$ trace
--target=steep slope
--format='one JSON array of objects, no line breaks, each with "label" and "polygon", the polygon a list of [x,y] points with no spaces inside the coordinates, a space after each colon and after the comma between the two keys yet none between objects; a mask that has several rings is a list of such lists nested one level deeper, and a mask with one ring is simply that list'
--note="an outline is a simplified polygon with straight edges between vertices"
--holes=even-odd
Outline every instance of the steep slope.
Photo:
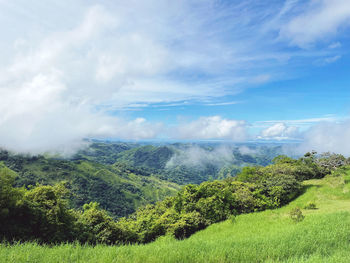
[{"label": "steep slope", "polygon": [[[155,242],[145,245],[139,245],[115,247],[99,246],[93,248],[79,245],[63,245],[52,248],[46,246],[42,247],[32,244],[17,245],[10,247],[2,244],[0,258],[7,262],[32,262],[36,261],[45,262],[172,262],[349,262],[350,248],[350,167],[338,171],[323,179],[317,179],[305,181],[305,193],[286,206],[279,209],[241,215],[221,223],[215,224],[185,240],[179,241],[169,237],[160,238]],[[294,222],[290,217],[290,211],[299,206],[305,218],[300,222]],[[317,209],[304,209],[311,201],[316,205]]]},{"label": "steep slope", "polygon": [[[215,224],[183,241],[176,241],[169,238],[160,239],[156,242],[143,247],[133,246],[119,248],[117,252],[121,263],[124,258],[137,263],[141,258],[147,258],[147,262],[266,262],[348,262],[350,254],[350,169],[348,168],[323,179],[304,181],[306,192],[288,205],[279,209],[237,216],[234,221],[229,220],[219,224]],[[297,223],[290,219],[290,212],[296,207],[300,207],[305,218],[303,221]],[[318,209],[303,209],[311,202],[315,203]],[[167,257],[163,256],[166,250]]]},{"label": "steep slope", "polygon": [[124,165],[106,165],[89,161],[84,161],[78,160],[74,161],[48,158],[41,156],[32,156],[13,155],[3,150],[0,154],[0,161],[4,162],[6,166],[15,171],[18,175],[15,182],[17,186],[26,186],[39,184],[50,185],[63,181],[67,182],[67,186],[71,193],[70,201],[73,208],[81,208],[85,203],[94,202],[100,203],[101,208],[105,209],[115,217],[125,216],[135,211],[137,207],[150,203],[161,200],[168,196],[175,194],[180,187],[176,184],[161,180],[142,171],[142,169],[137,169]]}]

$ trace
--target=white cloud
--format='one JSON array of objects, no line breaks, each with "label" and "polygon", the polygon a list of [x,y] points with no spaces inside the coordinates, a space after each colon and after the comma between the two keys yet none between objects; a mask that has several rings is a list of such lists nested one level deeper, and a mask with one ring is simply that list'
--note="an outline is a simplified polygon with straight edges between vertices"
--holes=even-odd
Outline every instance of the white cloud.
[{"label": "white cloud", "polygon": [[[64,16],[67,21],[57,21],[55,16],[48,17],[52,9],[42,13],[27,13],[20,18],[18,14],[9,23],[17,22],[21,28],[23,22],[28,22],[25,28],[30,32],[39,27],[43,32],[39,31],[34,39],[19,35],[13,39],[16,55],[13,63],[2,68],[10,68],[7,74],[12,72],[12,76],[35,74],[54,68],[63,74],[62,79],[68,87],[67,96],[97,104],[109,105],[115,107],[124,107],[131,103],[150,103],[214,97],[237,93],[243,90],[242,85],[257,85],[271,80],[275,77],[266,68],[264,64],[283,63],[292,55],[275,52],[266,45],[259,45],[259,51],[254,43],[263,43],[254,32],[258,30],[253,18],[265,17],[266,10],[257,11],[252,3],[224,6],[216,5],[210,0],[195,3],[197,8],[193,7],[193,1],[164,1],[150,0],[141,2],[137,1],[100,1],[101,5],[88,7],[81,2],[64,6],[58,1],[51,0],[51,5],[57,8],[55,14],[69,13],[74,15]],[[27,16],[45,17],[48,26],[36,24],[34,19],[22,20]],[[193,75],[197,74],[209,77],[198,81]],[[180,72],[181,78],[166,76],[175,72]],[[46,9],[37,1],[35,10]],[[254,26],[244,22],[248,16]],[[14,1],[11,5],[17,10],[19,5]],[[245,33],[253,29],[252,35]],[[86,10],[84,15],[80,14],[82,10]],[[29,9],[24,6],[23,10]]]},{"label": "white cloud", "polygon": [[[144,2],[114,2],[102,1],[101,5],[87,6],[81,2],[64,6],[60,1],[53,1],[47,6],[39,2],[33,3],[35,8],[30,12],[26,11],[30,4],[17,2],[1,3],[0,16],[4,20],[0,25],[4,33],[1,47],[7,47],[1,53],[2,59],[0,63],[0,146],[18,150],[38,152],[52,150],[79,143],[82,138],[107,136],[130,139],[156,138],[161,129],[161,124],[149,123],[143,119],[130,120],[110,116],[107,111],[137,105],[148,105],[152,103],[168,103],[186,100],[216,97],[239,91],[232,87],[228,90],[224,86],[246,81],[250,76],[226,78],[219,81],[215,80],[197,82],[191,81],[187,82],[165,76],[175,71],[209,73],[224,71],[234,65],[227,55],[234,56],[230,53],[220,54],[224,50],[228,50],[228,45],[209,39],[207,34],[218,34],[214,31],[202,30],[212,18],[213,12],[207,17],[201,17],[202,13],[193,13],[189,3],[168,1],[151,1]],[[202,137],[238,138],[232,130],[235,123],[223,120],[219,123],[222,127],[217,133],[208,130]],[[14,25],[14,31],[7,31],[8,24]],[[206,9],[209,2],[201,3]]]},{"label": "white cloud", "polygon": [[339,42],[335,42],[331,44],[327,47],[331,49],[336,49],[341,47],[343,45]]},{"label": "white cloud", "polygon": [[342,154],[350,157],[350,121],[346,121],[341,123],[331,122],[327,122],[321,123],[310,128],[304,135],[304,141],[300,147],[299,150],[304,153],[308,151],[315,150],[320,153],[329,151]]},{"label": "white cloud", "polygon": [[58,105],[43,112],[39,109],[36,111],[21,112],[7,119],[0,124],[0,146],[15,151],[22,152],[39,153],[56,151],[71,152],[84,144],[82,138],[111,138],[115,137],[123,139],[143,139],[154,138],[162,129],[162,125],[158,123],[151,123],[142,118],[138,118],[133,120],[126,120],[122,118],[111,117],[98,113],[93,114],[89,109],[84,106],[78,107],[69,107],[69,105]]},{"label": "white cloud", "polygon": [[329,57],[324,60],[326,64],[334,63],[335,62],[341,58],[341,56],[340,55],[336,55],[338,56]]},{"label": "white cloud", "polygon": [[[15,41],[17,52],[9,65],[3,65],[0,75],[0,146],[16,151],[37,153],[49,151],[69,151],[81,145],[84,137],[115,137],[123,139],[144,139],[156,137],[162,128],[161,124],[148,122],[142,118],[131,120],[111,116],[97,108],[112,98],[120,90],[124,80],[119,80],[112,82],[99,84],[101,78],[96,81],[94,76],[102,75],[102,82],[108,82],[108,73],[102,74],[99,61],[101,54],[95,50],[100,45],[95,42],[101,37],[106,37],[105,32],[118,29],[118,19],[112,16],[101,6],[93,6],[88,8],[80,23],[68,30],[51,33],[41,40],[37,46],[32,45],[27,41]],[[121,62],[123,69],[116,73],[120,76],[127,74],[139,73],[150,74],[146,64],[137,59],[138,54],[126,61]],[[152,49],[140,41],[134,50],[143,45],[148,50]],[[129,65],[129,61],[135,61],[136,69]],[[130,103],[126,98],[123,103]],[[153,64],[148,67],[154,68]],[[123,55],[122,50],[119,54]]]},{"label": "white cloud", "polygon": [[291,18],[288,23],[281,26],[280,37],[287,39],[293,44],[305,48],[307,48],[313,45],[318,41],[329,41],[330,37],[334,37],[344,26],[350,26],[350,6],[348,0],[313,0],[304,6],[304,11],[298,15]]},{"label": "white cloud", "polygon": [[[177,35],[163,39],[165,34],[183,32],[178,27],[174,28],[175,21],[171,21],[180,9],[186,9],[186,5],[175,5],[175,11],[167,8],[166,14],[156,9],[146,11],[134,3],[114,10],[113,16],[105,7],[98,5],[87,8],[84,15],[78,15],[74,25],[62,26],[56,30],[50,30],[33,42],[18,35],[13,41],[15,53],[9,63],[1,64],[0,85],[0,146],[19,151],[42,152],[69,148],[80,144],[84,137],[114,137],[126,139],[138,139],[155,138],[161,133],[162,125],[148,122],[142,118],[129,120],[108,115],[107,110],[135,105],[180,101],[188,99],[222,96],[225,92],[217,82],[201,84],[185,84],[161,76],[177,68],[192,67],[202,70],[210,58],[201,54],[182,52],[182,48],[173,48],[171,52],[168,41],[174,41]],[[208,119],[206,128],[194,139],[221,138],[241,140],[243,125],[239,122],[214,118]],[[156,13],[160,23],[151,22],[156,28],[146,26],[148,19]],[[187,17],[186,24],[182,25],[187,30],[197,30],[191,26]],[[225,84],[233,82],[227,79]],[[217,123],[220,127],[214,128]]]},{"label": "white cloud", "polygon": [[211,116],[209,117],[201,117],[194,121],[180,124],[176,129],[176,131],[173,135],[174,138],[185,139],[224,139],[236,141],[243,141],[248,138],[247,129],[247,124],[245,121],[239,120],[224,119],[219,116]]},{"label": "white cloud", "polygon": [[194,145],[186,148],[180,149],[176,149],[175,153],[167,163],[165,167],[170,168],[174,166],[183,165],[188,167],[205,168],[205,166],[209,164],[219,167],[225,164],[231,163],[234,159],[233,151],[232,147],[226,146],[224,145],[216,147],[212,150],[204,149],[198,146]]},{"label": "white cloud", "polygon": [[325,57],[321,58],[316,60],[314,63],[315,65],[320,66],[326,66],[326,65],[334,63],[342,58],[342,56],[340,55],[331,55],[333,56]]},{"label": "white cloud", "polygon": [[320,122],[331,121],[335,121],[340,119],[332,115],[325,115],[327,116],[316,118],[307,118],[303,119],[287,120],[277,120],[259,121],[255,122],[253,126],[256,127],[262,127],[266,128],[279,123],[283,123],[288,126],[296,126],[298,127],[305,126],[309,127],[311,125],[316,124]]},{"label": "white cloud", "polygon": [[[154,103],[170,106],[193,100],[210,105],[228,105],[236,102],[221,102],[218,98],[239,93],[248,87],[274,80],[280,69],[290,58],[311,57],[319,55],[285,52],[276,47],[272,38],[267,38],[260,30],[274,13],[279,13],[276,21],[288,15],[299,2],[294,0],[289,0],[280,11],[269,3],[256,6],[254,0],[228,4],[210,0],[200,1],[163,1],[157,0],[135,1],[99,1],[99,5],[88,6],[90,1],[73,1],[68,4],[58,0],[38,1],[25,1],[15,0],[0,2],[0,28],[2,35],[0,59],[0,145],[15,150],[41,152],[80,144],[82,137],[115,137],[127,139],[137,139],[153,138],[164,131],[161,124],[151,123],[142,118],[118,117],[110,116],[109,112],[128,108],[145,107]],[[247,138],[247,125],[245,121],[231,120],[214,116],[201,118],[192,122],[180,124],[174,137],[186,139],[225,139],[241,141]],[[294,30],[293,17],[285,28],[286,36],[293,41],[304,35]],[[315,1],[315,6],[295,20],[310,15],[318,17],[315,7],[320,6],[321,12],[328,4],[323,1]],[[339,16],[331,26],[338,28],[346,14],[339,11],[340,0],[336,0],[334,5]],[[316,41],[320,36],[311,34]],[[335,58],[327,54],[328,59]]]},{"label": "white cloud", "polygon": [[266,139],[279,140],[294,139],[298,137],[299,133],[299,128],[295,126],[288,126],[284,123],[277,123],[261,131],[260,136],[257,137],[260,139]]},{"label": "white cloud", "polygon": [[241,154],[244,155],[252,155],[257,153],[258,151],[255,149],[253,149],[247,146],[240,146],[238,149]]},{"label": "white cloud", "polygon": [[161,128],[160,124],[151,124],[144,119],[127,120],[107,115],[103,112],[96,110],[95,106],[109,98],[114,88],[108,87],[97,88],[98,86],[88,84],[91,80],[88,74],[80,75],[94,68],[88,64],[95,58],[89,58],[89,53],[83,54],[76,50],[86,48],[90,42],[105,31],[116,26],[115,20],[101,6],[94,6],[88,9],[81,23],[71,30],[53,33],[44,39],[37,48],[28,46],[27,50],[19,52],[11,64],[0,73],[0,146],[16,151],[37,153],[49,151],[69,151],[83,144],[82,139],[88,137],[114,137],[132,139],[138,139],[153,138]]},{"label": "white cloud", "polygon": [[210,106],[219,106],[234,105],[239,103],[241,102],[235,101],[230,101],[228,102],[223,102],[211,103],[205,104],[203,105]]},{"label": "white cloud", "polygon": [[265,75],[260,75],[253,78],[252,78],[251,82],[252,80],[252,83],[262,84],[268,82],[271,78],[271,76],[267,74],[263,74]]}]

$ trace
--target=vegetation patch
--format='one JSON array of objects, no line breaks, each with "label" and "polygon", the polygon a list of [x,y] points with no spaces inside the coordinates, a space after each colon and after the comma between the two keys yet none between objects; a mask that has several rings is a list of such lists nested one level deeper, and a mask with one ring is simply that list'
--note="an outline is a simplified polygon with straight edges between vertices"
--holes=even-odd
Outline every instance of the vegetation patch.
[{"label": "vegetation patch", "polygon": [[[61,183],[53,186],[43,185],[27,188],[18,188],[13,186],[16,178],[16,173],[3,165],[0,171],[1,185],[1,238],[9,241],[18,240],[36,240],[41,243],[53,243],[78,241],[82,243],[97,244],[101,243],[106,244],[148,243],[164,235],[170,235],[178,239],[188,238],[196,232],[216,223],[236,215],[278,208],[290,202],[303,192],[302,180],[321,178],[328,174],[330,167],[324,166],[325,160],[321,163],[311,154],[297,160],[284,156],[280,156],[274,160],[274,164],[267,166],[245,167],[238,176],[219,181],[205,182],[199,185],[187,185],[173,197],[169,197],[162,201],[142,207],[130,216],[116,221],[95,202],[86,203],[81,210],[70,209],[65,184]],[[303,217],[300,209],[290,216],[294,221],[300,221]],[[344,184],[333,184],[333,179],[340,176],[326,178],[333,187],[340,187]],[[94,165],[87,163],[83,166],[93,172]],[[102,194],[108,193],[107,188],[101,185]],[[62,167],[69,166],[69,163],[61,163]],[[101,176],[102,171],[93,177]],[[104,198],[110,197],[109,193]]]},{"label": "vegetation patch", "polygon": [[[5,262],[82,262],[86,263],[103,262],[140,262],[144,263],[163,262],[207,262],[211,263],[222,262],[311,262],[316,263],[327,262],[345,263],[349,262],[350,252],[349,238],[350,234],[350,196],[343,193],[343,189],[349,187],[350,169],[344,168],[340,176],[344,178],[347,183],[343,186],[333,187],[326,179],[314,179],[306,181],[302,184],[308,186],[305,192],[287,205],[277,209],[235,216],[235,224],[231,223],[231,217],[226,221],[214,224],[184,240],[177,240],[170,236],[164,236],[159,238],[154,242],[144,245],[133,245],[111,246],[101,245],[91,246],[77,243],[54,245],[56,246],[40,245],[32,242],[11,244],[7,243],[0,244],[0,257]],[[291,224],[289,213],[295,206],[304,207],[309,201],[316,202],[318,210],[301,210],[305,216],[304,220],[296,224]]]}]

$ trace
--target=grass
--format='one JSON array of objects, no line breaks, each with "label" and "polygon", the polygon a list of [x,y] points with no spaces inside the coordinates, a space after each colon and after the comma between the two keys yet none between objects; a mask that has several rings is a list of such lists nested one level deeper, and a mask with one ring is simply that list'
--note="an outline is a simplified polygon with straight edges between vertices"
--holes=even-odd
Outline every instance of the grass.
[{"label": "grass", "polygon": [[[145,245],[115,246],[107,246],[99,245],[94,247],[75,244],[64,244],[52,247],[48,246],[41,246],[34,243],[29,243],[9,245],[5,244],[0,245],[0,262],[96,262],[185,262],[318,262],[349,262],[350,254],[350,169],[343,171],[341,176],[330,176],[321,180],[310,180],[305,182],[306,192],[288,205],[279,209],[237,216],[235,221],[229,220],[221,223],[215,224],[183,241],[178,241],[169,236],[163,237],[152,243]],[[302,222],[296,223],[291,220],[289,213],[294,207],[300,207],[305,218]],[[303,209],[310,202],[315,202],[317,209]]]}]

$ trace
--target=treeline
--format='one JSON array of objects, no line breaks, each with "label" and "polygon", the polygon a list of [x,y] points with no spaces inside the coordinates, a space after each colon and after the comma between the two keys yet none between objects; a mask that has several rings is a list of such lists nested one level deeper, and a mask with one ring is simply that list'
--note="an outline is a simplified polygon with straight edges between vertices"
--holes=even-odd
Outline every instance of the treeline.
[{"label": "treeline", "polygon": [[331,154],[319,157],[314,153],[309,153],[297,160],[282,156],[274,159],[274,164],[264,167],[245,167],[238,176],[219,181],[205,182],[199,185],[186,185],[176,196],[167,198],[163,201],[143,207],[127,218],[122,218],[116,221],[104,210],[100,209],[97,203],[92,202],[84,205],[82,210],[70,209],[66,197],[68,192],[63,183],[52,186],[38,185],[34,187],[13,187],[16,173],[2,164],[0,166],[0,239],[9,241],[18,240],[24,241],[33,240],[42,243],[54,243],[78,241],[82,243],[96,244],[101,243],[109,244],[128,243],[146,243],[154,240],[161,235],[169,234],[180,239],[188,237],[197,231],[217,222],[221,221],[239,214],[265,210],[279,207],[289,202],[302,192],[302,181],[307,179],[321,178],[335,169],[348,163],[344,156]]}]

